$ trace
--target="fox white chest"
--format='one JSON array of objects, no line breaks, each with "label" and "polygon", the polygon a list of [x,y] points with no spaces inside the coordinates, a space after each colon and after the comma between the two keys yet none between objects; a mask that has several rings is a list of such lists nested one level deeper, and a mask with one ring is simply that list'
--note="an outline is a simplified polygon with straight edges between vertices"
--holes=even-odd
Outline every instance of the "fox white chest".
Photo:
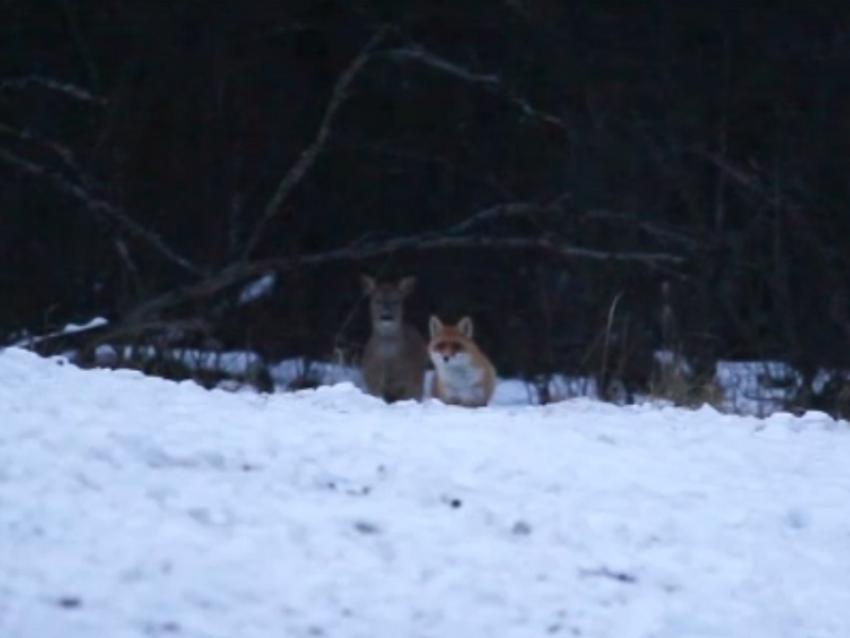
[{"label": "fox white chest", "polygon": [[476,403],[484,401],[485,397],[484,371],[478,368],[465,365],[453,365],[441,363],[435,365],[440,382],[443,399],[448,402]]}]

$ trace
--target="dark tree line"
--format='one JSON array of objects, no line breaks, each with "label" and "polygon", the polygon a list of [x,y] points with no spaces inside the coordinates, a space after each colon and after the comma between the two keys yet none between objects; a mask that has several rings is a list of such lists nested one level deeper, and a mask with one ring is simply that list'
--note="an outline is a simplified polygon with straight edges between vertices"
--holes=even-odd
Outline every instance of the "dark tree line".
[{"label": "dark tree line", "polygon": [[[633,392],[653,382],[653,349],[682,352],[693,367],[694,386],[711,376],[718,358],[786,361],[803,376],[794,402],[839,411],[848,393],[838,375],[825,388],[811,384],[819,370],[847,370],[850,351],[850,179],[850,13],[834,2],[652,3],[532,0],[455,3],[427,1],[228,0],[152,3],[139,0],[33,0],[0,2],[0,258],[0,329],[8,341],[102,315],[109,325],[36,345],[44,353],[76,348],[84,364],[100,343],[176,343],[228,349],[251,348],[269,362],[292,356],[355,359],[368,330],[356,272],[390,278],[412,273],[420,278],[408,312],[423,327],[430,311],[450,319],[469,313],[501,372],[538,381],[558,372],[593,374],[604,384],[621,378]],[[245,303],[244,286],[273,275],[269,293]]]}]

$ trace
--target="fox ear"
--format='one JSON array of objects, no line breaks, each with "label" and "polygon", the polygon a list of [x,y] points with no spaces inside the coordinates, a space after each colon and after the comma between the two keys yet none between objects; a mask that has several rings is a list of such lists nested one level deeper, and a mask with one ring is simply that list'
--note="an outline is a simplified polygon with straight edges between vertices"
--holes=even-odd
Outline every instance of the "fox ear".
[{"label": "fox ear", "polygon": [[362,288],[365,294],[370,295],[375,291],[376,285],[375,280],[371,277],[361,273],[360,278]]},{"label": "fox ear", "polygon": [[417,280],[416,276],[410,276],[402,278],[399,282],[398,288],[401,293],[406,296],[414,290]]},{"label": "fox ear", "polygon": [[472,320],[468,317],[464,317],[458,322],[457,327],[461,334],[468,338],[473,338],[473,325]]},{"label": "fox ear", "polygon": [[443,328],[443,324],[437,316],[432,315],[429,320],[429,332],[432,339],[436,337]]}]

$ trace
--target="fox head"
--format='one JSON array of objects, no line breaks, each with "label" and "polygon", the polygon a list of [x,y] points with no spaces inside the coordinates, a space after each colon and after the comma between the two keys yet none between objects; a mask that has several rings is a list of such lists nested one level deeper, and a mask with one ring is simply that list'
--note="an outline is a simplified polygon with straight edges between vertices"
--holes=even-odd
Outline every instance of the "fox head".
[{"label": "fox head", "polygon": [[463,366],[469,364],[473,356],[474,347],[473,340],[473,327],[472,320],[468,317],[464,317],[455,325],[443,324],[437,316],[431,316],[429,322],[430,339],[429,354],[435,366]]},{"label": "fox head", "polygon": [[374,328],[383,333],[393,333],[401,328],[403,320],[403,308],[404,300],[415,288],[416,278],[412,276],[402,278],[398,283],[378,283],[373,278],[366,275],[361,275],[361,282],[364,292],[369,298],[371,319]]}]

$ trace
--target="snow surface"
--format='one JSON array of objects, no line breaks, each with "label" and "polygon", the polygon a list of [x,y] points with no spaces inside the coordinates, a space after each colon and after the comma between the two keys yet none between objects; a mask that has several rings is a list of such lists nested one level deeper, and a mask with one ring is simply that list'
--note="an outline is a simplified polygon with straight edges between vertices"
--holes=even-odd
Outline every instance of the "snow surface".
[{"label": "snow surface", "polygon": [[113,638],[163,636],[210,638],[459,638],[560,636],[598,638],[848,638],[850,632],[850,427],[816,412],[797,418],[781,413],[762,419],[648,406],[619,407],[580,398],[549,406],[499,405],[473,411],[432,402],[385,405],[348,383],[292,394],[231,393],[144,377],[131,371],[87,371],[11,347],[0,354],[0,632],[3,638]]}]

